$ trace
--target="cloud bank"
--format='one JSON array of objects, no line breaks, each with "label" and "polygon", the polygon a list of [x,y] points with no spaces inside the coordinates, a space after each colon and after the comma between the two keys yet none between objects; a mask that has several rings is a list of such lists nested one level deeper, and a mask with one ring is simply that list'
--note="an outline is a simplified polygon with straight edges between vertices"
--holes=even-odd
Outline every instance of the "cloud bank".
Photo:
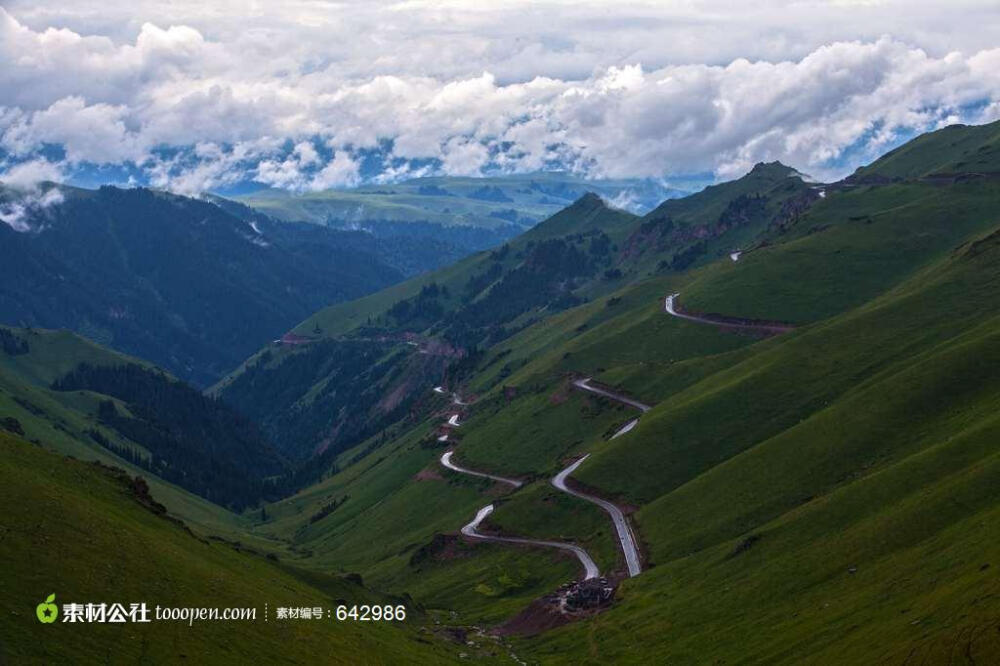
[{"label": "cloud bank", "polygon": [[505,3],[501,9],[465,2],[330,3],[317,0],[276,4],[198,3],[7,3],[0,15],[0,170],[44,159],[70,174],[84,168],[121,168],[136,180],[188,194],[253,181],[291,190],[315,190],[430,173],[461,175],[563,168],[594,177],[664,177],[707,172],[726,178],[740,175],[758,161],[780,160],[819,178],[837,178],[916,132],[955,122],[986,122],[1000,117],[1000,11],[993,3],[849,2],[765,2],[749,12],[721,2],[649,3]]}]

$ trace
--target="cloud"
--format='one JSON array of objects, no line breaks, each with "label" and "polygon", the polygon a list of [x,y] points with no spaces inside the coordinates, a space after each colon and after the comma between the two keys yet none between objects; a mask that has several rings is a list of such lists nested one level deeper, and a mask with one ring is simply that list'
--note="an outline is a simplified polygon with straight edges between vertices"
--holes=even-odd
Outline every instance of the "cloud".
[{"label": "cloud", "polygon": [[37,159],[11,165],[0,170],[0,182],[14,189],[25,190],[35,189],[42,182],[60,182],[63,177],[63,166],[43,159]]},{"label": "cloud", "polygon": [[27,232],[38,229],[38,216],[51,207],[63,202],[64,198],[62,192],[56,187],[41,187],[44,182],[59,182],[62,178],[61,166],[44,160],[34,160],[13,165],[0,172],[0,183],[15,191],[0,201],[0,220],[16,231]]},{"label": "cloud", "polygon": [[128,164],[155,186],[191,194],[249,180],[297,191],[381,181],[428,172],[461,175],[560,168],[605,177],[660,177],[710,172],[724,178],[739,175],[758,161],[779,159],[823,179],[841,176],[913,133],[954,121],[983,122],[1000,117],[1000,8],[990,2],[959,0],[947,9],[928,1],[839,2],[766,0],[746,10],[713,0],[684,3],[516,2],[493,5],[471,2],[317,3],[306,0],[257,5],[193,2],[23,2],[15,0],[0,8],[0,149],[25,161],[55,147],[63,152],[67,166]]},{"label": "cloud", "polygon": [[307,189],[315,191],[337,187],[347,187],[357,185],[360,181],[359,164],[345,152],[338,152],[319,172],[315,174],[309,182]]}]

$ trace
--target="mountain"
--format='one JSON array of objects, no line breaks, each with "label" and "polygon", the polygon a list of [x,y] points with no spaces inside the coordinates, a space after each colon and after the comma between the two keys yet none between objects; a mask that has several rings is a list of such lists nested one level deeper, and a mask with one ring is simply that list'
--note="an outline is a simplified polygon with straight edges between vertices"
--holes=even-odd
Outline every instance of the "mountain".
[{"label": "mountain", "polygon": [[478,253],[446,269],[414,279],[370,298],[322,311],[295,328],[300,344],[273,344],[259,353],[212,390],[244,413],[253,413],[285,454],[297,460],[319,453],[329,457],[342,452],[344,445],[364,439],[380,430],[376,424],[404,417],[428,382],[440,382],[448,365],[475,354],[480,345],[490,345],[550,313],[581,303],[590,289],[606,291],[616,246],[634,215],[608,208],[598,196],[585,194],[579,201],[510,243],[492,251]]},{"label": "mountain", "polygon": [[323,265],[347,251],[364,256],[373,256],[405,277],[410,277],[452,264],[472,252],[465,239],[438,240],[415,232],[413,228],[401,229],[400,233],[378,236],[369,231],[336,229],[316,224],[276,219],[244,204],[217,196],[210,195],[205,198],[230,214],[250,224],[271,242],[275,242],[308,262]]},{"label": "mountain", "polygon": [[650,180],[588,180],[563,172],[541,172],[529,174],[476,178],[454,177],[423,177],[383,186],[369,186],[346,190],[333,190],[314,193],[292,193],[282,190],[262,190],[238,197],[243,202],[264,213],[286,221],[306,221],[337,228],[366,229],[381,238],[413,236],[457,246],[469,252],[488,249],[501,244],[562,209],[588,192],[595,192],[619,207],[637,213],[648,211],[666,198],[684,195],[684,191]]},{"label": "mountain", "polygon": [[0,327],[0,402],[6,430],[34,441],[48,441],[50,446],[74,456],[123,464],[151,479],[162,480],[224,507],[240,509],[288,491],[278,481],[290,470],[254,424],[219,401],[206,396],[147,363],[112,352],[68,332]]},{"label": "mountain", "polygon": [[[381,588],[405,592],[465,625],[491,625],[511,634],[515,652],[543,663],[611,663],[634,660],[790,663],[949,662],[956,655],[987,664],[1000,658],[996,629],[1000,588],[992,572],[1000,555],[1000,468],[997,457],[1000,360],[1000,239],[1000,186],[987,169],[958,173],[953,166],[966,159],[925,147],[961,135],[955,155],[986,155],[1000,124],[938,132],[895,151],[860,172],[886,176],[813,184],[781,164],[761,164],[743,178],[664,205],[639,218],[609,209],[589,196],[504,247],[310,317],[296,331],[319,331],[313,343],[264,350],[215,389],[245,405],[263,406],[271,395],[307,414],[316,395],[348,389],[337,414],[350,416],[352,387],[336,374],[303,376],[300,386],[283,368],[313,368],[365,335],[387,345],[379,357],[421,358],[436,349],[462,349],[429,373],[409,377],[407,410],[383,413],[314,463],[329,471],[323,480],[270,506],[264,533],[294,545],[302,567],[355,569]],[[571,543],[586,550],[613,589],[612,598],[589,612],[565,613],[581,597],[564,582],[580,575],[578,562],[554,550],[457,536],[479,512],[479,534]],[[617,506],[638,540],[641,574],[631,578],[618,530],[601,506],[553,487],[554,475],[585,456],[571,471],[571,488]],[[405,384],[386,382],[375,394],[399,396]],[[339,422],[301,433],[310,442]],[[581,389],[580,377],[590,377],[603,394]],[[449,449],[459,472],[440,463]],[[495,482],[460,469],[506,478]],[[640,412],[623,400],[644,402]]]},{"label": "mountain", "polygon": [[[252,356],[208,393],[254,419],[280,458],[305,471],[278,496],[238,514],[187,495],[150,472],[150,495],[199,534],[219,534],[280,560],[253,559],[246,577],[225,576],[223,597],[242,599],[233,586],[322,584],[338,595],[391,594],[420,610],[418,647],[404,659],[422,664],[454,656],[437,638],[453,635],[467,658],[490,654],[536,663],[993,663],[1000,660],[1000,582],[994,572],[1000,557],[1000,299],[1000,184],[986,167],[956,172],[956,163],[989,154],[1000,123],[920,137],[839,183],[814,183],[779,163],[759,164],[745,176],[634,216],[589,193],[507,243],[358,299],[322,308]],[[79,435],[99,422],[101,403],[112,400],[120,417],[143,418],[142,406],[105,393],[107,377],[80,368],[114,365],[112,353],[61,332],[46,344],[20,328],[0,333],[0,370],[3,428],[62,452],[117,453]],[[62,464],[87,487],[104,482],[19,441],[9,460],[30,471],[31,484],[13,482],[15,495],[44,495],[45,480],[77,497]],[[150,544],[130,514],[122,524],[128,553]],[[118,524],[106,500],[123,495],[122,485],[98,497],[103,535]],[[393,660],[409,635],[392,633],[371,654]],[[215,544],[202,561],[229,572],[232,554]],[[197,571],[168,569],[195,586],[208,584]],[[41,505],[26,526],[60,516]],[[90,543],[76,544],[72,555],[92,563]],[[271,654],[256,636],[246,639],[262,656]]]},{"label": "mountain", "polygon": [[[0,321],[10,324],[72,329],[94,340],[157,363],[179,376],[199,384],[211,383],[266,341],[274,339],[314,310],[329,303],[357,297],[402,279],[403,271],[390,265],[370,235],[244,221],[210,203],[143,189],[123,190],[107,186],[95,191],[59,187],[60,202],[37,211],[24,222],[31,231],[17,231],[9,224],[0,224],[0,262],[11,277],[0,289]],[[410,273],[430,266],[418,253],[406,270]],[[8,204],[17,198],[8,189],[1,195]]]},{"label": "mountain", "polygon": [[994,124],[983,126],[952,125],[920,136],[891,151],[871,165],[860,168],[848,181],[861,181],[876,179],[902,180],[920,178],[945,178],[958,176],[973,177],[995,177],[1000,171],[1000,129]]},{"label": "mountain", "polygon": [[818,195],[787,166],[760,165],[739,181],[717,185],[683,199],[669,200],[642,218],[611,207],[595,193],[584,194],[577,201],[496,250],[479,253],[438,272],[424,275],[363,299],[324,309],[302,322],[293,332],[309,342],[303,345],[270,345],[212,389],[242,411],[258,415],[265,429],[286,455],[297,459],[320,452],[330,456],[349,443],[372,436],[390,413],[399,419],[427,383],[441,381],[450,362],[475,355],[556,312],[596,299],[647,275],[679,270],[721,256],[775,232]]},{"label": "mountain", "polygon": [[[323,653],[328,663],[351,663],[354,655],[377,654],[391,662],[457,663],[457,646],[413,627],[420,611],[411,607],[411,623],[384,622],[374,631],[367,623],[324,620],[277,621],[277,608],[317,607],[332,612],[340,604],[406,605],[406,600],[378,594],[345,577],[302,572],[241,545],[198,536],[165,514],[142,481],[107,466],[59,457],[8,433],[0,432],[0,502],[6,507],[18,507],[4,517],[4,546],[0,551],[0,564],[6,573],[0,599],[9,614],[4,623],[19,629],[4,634],[3,657],[19,663],[34,661],[84,663],[141,661],[145,663],[168,663],[191,658],[223,662],[260,660],[304,663]],[[96,603],[147,604],[150,623],[121,625],[110,622],[64,623],[64,604]],[[256,620],[193,620],[190,627],[186,621],[153,620],[156,607],[176,609],[209,608],[253,610]],[[52,594],[61,612],[55,627],[35,620],[35,606]],[[126,628],[135,640],[120,640]]]}]

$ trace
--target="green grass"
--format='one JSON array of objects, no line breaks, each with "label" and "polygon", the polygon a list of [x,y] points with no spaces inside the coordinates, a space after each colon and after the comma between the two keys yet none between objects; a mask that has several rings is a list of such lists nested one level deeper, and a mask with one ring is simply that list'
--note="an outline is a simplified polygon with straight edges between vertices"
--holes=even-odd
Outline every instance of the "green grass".
[{"label": "green grass", "polygon": [[[176,523],[156,515],[132,497],[126,484],[104,469],[84,462],[69,460],[12,437],[0,433],[0,504],[18,509],[4,512],[1,560],[6,580],[0,591],[4,609],[4,657],[20,662],[31,660],[82,663],[116,662],[175,663],[180,658],[217,662],[263,660],[273,663],[303,663],[318,658],[335,663],[447,662],[456,658],[453,649],[417,633],[413,624],[376,626],[329,621],[295,622],[263,621],[263,606],[314,606],[332,607],[337,600],[380,599],[349,582],[327,577],[321,591],[261,556],[237,551],[229,546],[197,538]],[[54,592],[58,603],[145,602],[152,607],[258,607],[258,621],[185,623],[160,621],[147,624],[39,624],[34,615],[35,605]]]},{"label": "green grass", "polygon": [[996,202],[1000,189],[995,183],[969,183],[953,185],[944,192],[940,186],[910,183],[831,194],[798,224],[800,232],[821,229],[744,255],[739,262],[719,262],[703,271],[681,291],[681,303],[692,310],[805,323],[822,319],[863,304],[927,265],[943,259],[954,248],[1000,223]]},{"label": "green grass", "polygon": [[[683,391],[647,415],[633,436],[617,440],[581,468],[577,477],[610,493],[622,492],[642,504],[636,520],[655,567],[623,588],[622,603],[590,624],[559,630],[521,647],[548,662],[640,661],[655,653],[676,662],[778,663],[893,662],[910,658],[934,664],[967,658],[986,663],[1000,655],[996,631],[998,583],[985,565],[997,566],[1000,525],[1000,420],[994,408],[1000,398],[1000,307],[988,298],[1000,284],[997,268],[1000,245],[995,234],[971,250],[966,247],[865,307],[797,333],[769,341],[755,355]],[[758,538],[739,554],[736,546],[752,536]]]},{"label": "green grass", "polygon": [[[517,639],[515,653],[546,663],[990,663],[1000,660],[1000,587],[995,572],[1000,563],[1000,309],[1000,234],[995,210],[1000,188],[985,180],[945,185],[913,181],[833,191],[781,230],[754,223],[756,245],[737,262],[710,259],[685,274],[646,275],[659,257],[646,254],[620,278],[595,280],[580,289],[589,301],[565,312],[529,311],[516,322],[526,328],[486,350],[460,389],[476,398],[452,444],[459,464],[531,481],[519,491],[441,469],[433,430],[451,411],[446,398],[421,399],[420,412],[388,428],[385,444],[369,451],[375,437],[338,456],[338,472],[267,509],[267,518],[206,515],[203,519],[281,553],[299,581],[320,588],[332,573],[360,572],[368,585],[411,598],[440,620],[496,625],[578,573],[577,561],[554,551],[461,541],[456,532],[488,501],[498,504],[487,525],[510,535],[578,541],[606,571],[620,562],[611,524],[597,507],[555,491],[547,481],[572,454],[592,453],[575,478],[628,506],[648,559],[645,573],[624,583],[611,610],[532,639]],[[321,325],[327,335],[345,335],[432,280],[460,286],[488,260],[481,254],[436,274],[319,313],[299,330]],[[772,164],[748,180],[663,207],[681,224],[715,222],[735,195],[777,189],[782,197],[802,194],[802,185]],[[670,317],[662,312],[662,297],[675,290],[690,309],[801,322],[797,331],[764,340]],[[635,411],[569,388],[570,374],[592,375],[655,406],[631,433],[611,442],[606,438]],[[905,178],[944,169],[987,139],[961,139],[935,163],[918,144],[881,165]],[[64,432],[49,418],[41,434],[72,443],[94,396],[73,395],[45,408],[65,415]],[[565,216],[533,233],[564,233]],[[311,520],[321,508],[347,498],[323,519]],[[613,231],[623,237],[632,223],[623,217]],[[29,385],[38,402],[56,399]]]},{"label": "green grass", "polygon": [[499,504],[488,520],[490,525],[499,529],[501,533],[531,538],[571,542],[581,546],[589,553],[603,573],[624,567],[615,532],[605,512],[595,505],[557,490],[546,479],[534,483]]},{"label": "green grass", "polygon": [[95,442],[86,432],[97,429],[112,443],[145,452],[141,444],[124,438],[115,431],[99,424],[95,416],[100,401],[111,399],[123,414],[129,411],[121,401],[89,391],[60,392],[48,389],[51,383],[82,363],[98,365],[118,365],[126,363],[149,364],[107,349],[67,331],[11,329],[29,344],[29,353],[15,356],[0,353],[0,416],[15,418],[21,424],[26,439],[37,442],[53,451],[87,461],[97,461],[122,468],[148,478],[152,494],[171,514],[184,520],[200,533],[217,535],[270,551],[280,550],[284,547],[270,538],[254,534],[249,520],[150,474],[126,461]]},{"label": "green grass", "polygon": [[479,405],[471,417],[460,429],[461,442],[455,453],[456,462],[478,470],[494,472],[503,475],[544,477],[554,475],[568,457],[585,451],[603,441],[603,435],[630,418],[633,411],[588,394],[571,389],[567,380],[558,384],[546,386],[539,392],[526,393],[508,404],[501,397]]},{"label": "green grass", "polygon": [[984,126],[971,126],[955,125],[922,135],[892,151],[872,164],[858,170],[857,176],[879,176],[891,178],[915,178],[931,174],[948,174],[966,172],[1000,172],[1000,123],[995,122]]}]

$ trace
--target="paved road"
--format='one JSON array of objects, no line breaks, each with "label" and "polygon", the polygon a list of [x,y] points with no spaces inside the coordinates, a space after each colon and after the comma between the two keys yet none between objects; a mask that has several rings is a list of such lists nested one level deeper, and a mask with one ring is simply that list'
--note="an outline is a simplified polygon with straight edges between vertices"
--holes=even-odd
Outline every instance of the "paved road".
[{"label": "paved road", "polygon": [[612,435],[611,439],[615,439],[631,431],[638,424],[639,420],[638,418],[634,418],[628,422]]},{"label": "paved road", "polygon": [[675,293],[666,297],[664,303],[664,309],[669,315],[686,320],[725,328],[747,330],[760,331],[775,334],[787,332],[795,329],[794,325],[775,322],[761,322],[743,321],[733,318],[722,316],[702,316],[685,313],[677,309],[676,300],[680,293]]},{"label": "paved road", "polygon": [[644,413],[650,410],[651,406],[645,404],[609,390],[604,389],[590,385],[591,377],[573,381],[574,387],[600,395],[633,407]]},{"label": "paved road", "polygon": [[566,483],[568,477],[590,456],[587,454],[564,469],[555,476],[551,482],[553,486],[562,491],[598,505],[610,515],[614,524],[625,559],[630,578],[641,574],[641,560],[634,535],[623,513],[619,507],[609,501],[570,488]]},{"label": "paved road", "polygon": [[449,450],[441,456],[440,461],[443,466],[454,471],[470,475],[489,479],[510,485],[515,488],[520,488],[523,484],[521,481],[491,474],[475,471],[459,466],[452,462],[453,451]]},{"label": "paved road", "polygon": [[478,528],[482,521],[494,511],[494,505],[490,504],[480,509],[472,521],[461,529],[462,534],[471,538],[504,543],[509,543],[556,548],[571,552],[576,556],[584,568],[584,580],[596,579],[600,574],[597,565],[587,552],[581,547],[571,544],[559,542],[510,537],[504,537],[485,535],[478,532]]}]

